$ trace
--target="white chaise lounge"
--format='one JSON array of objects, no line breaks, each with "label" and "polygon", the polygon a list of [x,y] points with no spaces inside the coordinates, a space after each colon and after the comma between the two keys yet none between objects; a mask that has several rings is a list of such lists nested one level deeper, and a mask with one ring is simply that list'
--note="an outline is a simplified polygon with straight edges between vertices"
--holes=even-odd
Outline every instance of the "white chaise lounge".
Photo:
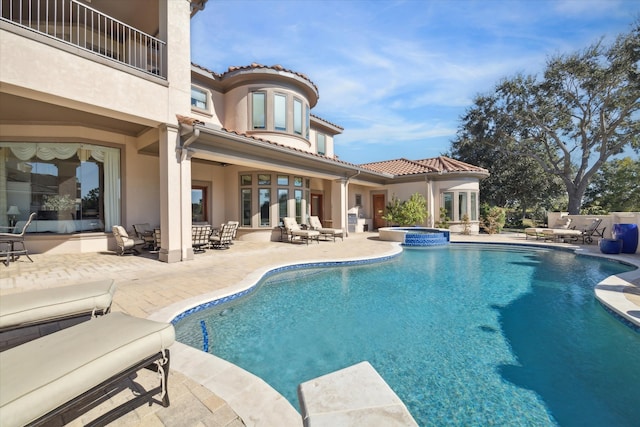
[{"label": "white chaise lounge", "polygon": [[322,226],[322,224],[318,216],[309,216],[310,225],[311,229],[319,232],[323,236],[327,239],[332,236],[334,243],[337,237],[340,237],[342,241],[344,238],[344,231],[341,229],[327,228]]},{"label": "white chaise lounge", "polygon": [[306,241],[307,245],[309,244],[309,240],[314,240],[319,243],[320,232],[315,230],[303,229],[300,226],[297,222],[295,218],[289,217],[283,218],[283,222],[285,229],[286,234],[288,237],[289,242],[293,242],[297,238],[301,241]]},{"label": "white chaise lounge", "polygon": [[23,343],[79,323],[109,312],[116,286],[113,280],[108,279],[83,284],[38,290],[6,295],[0,298],[0,352]]},{"label": "white chaise lounge", "polygon": [[169,367],[169,346],[174,343],[175,333],[172,325],[133,317],[120,313],[111,313],[34,340],[0,353],[0,425],[4,427],[51,424],[59,425],[66,424],[89,409],[117,384],[134,373],[144,368],[158,370],[160,379],[160,385],[139,395],[92,421],[89,425],[105,425],[146,402],[152,403],[158,394],[163,406],[169,406],[167,383]]},{"label": "white chaise lounge", "polygon": [[528,239],[529,236],[536,237],[536,240],[541,239],[545,239],[544,230],[556,230],[554,229],[562,230],[568,230],[572,220],[568,217],[562,217],[558,218],[553,226],[549,228],[535,227],[531,227],[525,228],[525,239]]}]

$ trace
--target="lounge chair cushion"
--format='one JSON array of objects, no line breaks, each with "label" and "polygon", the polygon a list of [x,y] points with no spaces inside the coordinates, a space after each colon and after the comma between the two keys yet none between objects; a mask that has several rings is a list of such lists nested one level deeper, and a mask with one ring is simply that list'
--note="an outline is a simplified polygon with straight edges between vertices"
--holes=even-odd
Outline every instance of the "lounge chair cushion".
[{"label": "lounge chair cushion", "polygon": [[568,229],[572,221],[572,219],[568,217],[560,217],[562,218],[558,218],[552,228],[553,229]]},{"label": "lounge chair cushion", "polygon": [[321,234],[315,230],[304,230],[300,227],[295,218],[286,217],[282,220],[284,221],[284,225],[290,235],[305,238],[316,238]]},{"label": "lounge chair cushion", "polygon": [[555,239],[563,237],[567,237],[576,238],[581,237],[583,233],[579,230],[561,229],[545,229],[541,232],[547,240]]},{"label": "lounge chair cushion", "polygon": [[40,338],[0,353],[0,426],[23,425],[37,419],[146,358],[166,349],[174,342],[175,337],[173,325],[133,317],[120,313],[112,313]]},{"label": "lounge chair cushion", "polygon": [[36,323],[93,312],[105,312],[110,308],[116,287],[114,280],[108,279],[84,284],[52,288],[6,295],[0,299],[0,329]]}]

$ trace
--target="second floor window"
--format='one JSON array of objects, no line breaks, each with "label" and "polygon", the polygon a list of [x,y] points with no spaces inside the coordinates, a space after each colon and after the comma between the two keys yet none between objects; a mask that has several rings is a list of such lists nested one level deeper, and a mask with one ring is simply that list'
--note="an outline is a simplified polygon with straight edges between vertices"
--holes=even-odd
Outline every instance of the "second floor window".
[{"label": "second floor window", "polygon": [[317,153],[323,155],[327,154],[326,153],[326,135],[319,133],[317,135]]},{"label": "second floor window", "polygon": [[203,90],[199,89],[195,87],[191,87],[191,105],[197,108],[202,109],[207,109],[207,92]]},{"label": "second floor window", "polygon": [[302,135],[303,124],[302,103],[299,99],[294,99],[293,107],[294,134]]},{"label": "second floor window", "polygon": [[263,92],[254,92],[252,95],[252,127],[255,129],[266,129],[266,110],[265,106],[266,102],[266,94]]},{"label": "second floor window", "polygon": [[274,97],[274,126],[275,130],[282,131],[286,131],[286,103],[287,99],[285,95],[276,94]]}]

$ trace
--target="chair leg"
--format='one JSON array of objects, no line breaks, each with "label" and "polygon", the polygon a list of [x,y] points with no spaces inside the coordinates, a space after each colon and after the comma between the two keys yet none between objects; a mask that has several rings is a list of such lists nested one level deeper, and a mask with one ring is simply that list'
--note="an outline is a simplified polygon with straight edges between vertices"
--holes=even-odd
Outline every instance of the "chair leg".
[{"label": "chair leg", "polygon": [[26,251],[26,247],[24,243],[25,242],[19,242],[22,246],[23,247],[21,255],[24,254],[33,264],[33,260],[30,257],[27,250]]}]

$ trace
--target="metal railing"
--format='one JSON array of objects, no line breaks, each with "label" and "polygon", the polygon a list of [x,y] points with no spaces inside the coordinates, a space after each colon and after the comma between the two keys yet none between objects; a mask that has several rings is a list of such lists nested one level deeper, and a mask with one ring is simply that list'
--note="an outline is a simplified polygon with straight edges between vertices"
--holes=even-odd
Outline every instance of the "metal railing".
[{"label": "metal railing", "polygon": [[166,43],[98,11],[75,0],[0,0],[0,19],[13,24],[77,47],[144,72],[167,79],[164,61],[166,53]]}]

